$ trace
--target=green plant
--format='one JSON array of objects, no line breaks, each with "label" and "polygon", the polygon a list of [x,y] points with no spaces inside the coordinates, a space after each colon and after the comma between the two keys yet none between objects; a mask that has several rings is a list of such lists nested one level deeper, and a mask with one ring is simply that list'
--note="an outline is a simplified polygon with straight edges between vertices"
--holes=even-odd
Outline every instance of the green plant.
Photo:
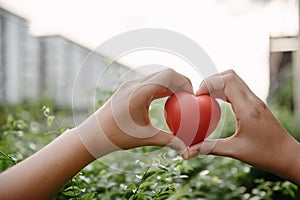
[{"label": "green plant", "polygon": [[[188,160],[182,160],[175,151],[167,148],[153,147],[142,147],[127,151],[114,152],[90,164],[70,180],[59,192],[54,199],[76,199],[80,200],[97,199],[181,199],[281,199],[296,199],[300,197],[297,186],[287,181],[277,178],[272,180],[267,173],[260,171],[239,161],[228,158],[209,156],[201,156]],[[0,138],[0,171],[4,170],[34,153],[56,137],[68,127],[67,123],[71,117],[69,109],[53,108],[51,104],[47,105],[41,111],[42,105],[30,105],[25,103],[21,105],[9,106],[10,105],[0,106],[2,113],[0,120],[1,133]],[[163,129],[168,130],[163,118],[163,104],[165,99],[155,101],[150,110],[152,123]],[[235,119],[228,106],[227,115],[224,125],[221,129],[223,137],[232,134],[235,128]],[[272,110],[278,109],[278,118],[283,120],[283,124],[289,129],[295,131],[293,123],[287,124],[293,120],[293,115],[286,114],[290,118],[285,120],[286,116],[280,107]]]}]

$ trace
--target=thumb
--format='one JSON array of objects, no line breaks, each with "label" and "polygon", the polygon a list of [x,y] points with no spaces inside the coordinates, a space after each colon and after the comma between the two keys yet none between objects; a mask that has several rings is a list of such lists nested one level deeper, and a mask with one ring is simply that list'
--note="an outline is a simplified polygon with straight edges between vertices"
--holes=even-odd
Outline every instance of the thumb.
[{"label": "thumb", "polygon": [[151,145],[160,146],[166,146],[171,148],[177,151],[183,158],[183,159],[187,159],[189,158],[188,149],[186,145],[182,140],[175,136],[165,131],[158,129],[157,130],[157,134],[154,135],[151,139]]},{"label": "thumb", "polygon": [[232,137],[228,138],[220,139],[215,139],[213,140],[207,139],[202,142],[190,147],[189,150],[189,158],[191,158],[195,157],[199,155],[206,155],[208,154],[220,156],[226,156],[231,157],[231,156],[233,152],[233,148]]}]

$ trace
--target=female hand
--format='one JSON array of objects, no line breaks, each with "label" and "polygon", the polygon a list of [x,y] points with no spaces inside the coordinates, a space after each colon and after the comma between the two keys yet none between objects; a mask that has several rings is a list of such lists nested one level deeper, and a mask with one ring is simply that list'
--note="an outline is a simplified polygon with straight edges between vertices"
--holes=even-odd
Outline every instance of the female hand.
[{"label": "female hand", "polygon": [[196,95],[207,94],[224,100],[230,103],[236,116],[236,130],[234,135],[228,138],[215,140],[207,140],[194,146],[189,149],[190,157],[208,153],[213,155],[226,156],[234,158],[255,166],[272,172],[280,176],[291,180],[299,184],[300,182],[300,175],[299,171],[300,163],[300,145],[282,126],[276,119],[264,103],[253,93],[239,76],[234,71],[230,70],[213,76],[203,81]]},{"label": "female hand", "polygon": [[158,129],[152,126],[149,116],[149,106],[152,100],[162,97],[170,95],[174,92],[179,91],[193,92],[190,81],[185,77],[170,69],[163,71],[135,80],[124,83],[108,102],[99,109],[80,125],[72,129],[68,130],[39,151],[13,167],[0,174],[0,199],[51,199],[56,192],[71,178],[79,171],[88,164],[101,156],[113,151],[120,149],[128,149],[145,145],[170,146],[174,148],[180,152],[185,159],[188,155],[184,142],[171,134]]},{"label": "female hand", "polygon": [[169,146],[177,150],[185,158],[189,157],[184,142],[171,134],[157,128],[152,125],[149,116],[149,107],[152,101],[156,99],[168,96],[175,92],[182,91],[193,93],[192,86],[189,79],[171,69],[167,69],[145,77],[124,83],[112,97],[98,110],[89,118],[78,127],[77,130],[82,141],[85,146],[91,154],[98,158],[110,152],[120,149],[129,149],[141,146],[145,146],[149,145],[154,146]]}]

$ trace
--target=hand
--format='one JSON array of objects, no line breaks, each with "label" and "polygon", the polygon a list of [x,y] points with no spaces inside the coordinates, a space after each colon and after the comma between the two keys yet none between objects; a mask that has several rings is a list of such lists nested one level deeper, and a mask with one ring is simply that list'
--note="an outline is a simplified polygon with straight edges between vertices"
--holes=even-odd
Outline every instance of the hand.
[{"label": "hand", "polygon": [[149,116],[149,106],[154,99],[165,97],[179,91],[185,91],[191,93],[193,93],[192,85],[189,79],[181,75],[170,69],[164,70],[145,77],[124,83],[112,97],[93,115],[77,128],[82,141],[86,147],[95,157],[99,157],[110,152],[120,149],[129,149],[141,146],[145,146],[149,145],[154,146],[169,146],[177,150],[184,158],[188,158],[188,153],[186,150],[186,146],[183,141],[171,134],[157,128],[152,125]]},{"label": "hand", "polygon": [[207,153],[215,155],[226,156],[234,158],[269,171],[283,177],[294,181],[300,184],[300,175],[299,171],[300,159],[300,145],[281,125],[276,119],[264,103],[254,94],[237,74],[233,71],[229,70],[213,76],[203,81],[196,95],[207,94],[224,100],[230,103],[236,116],[236,131],[234,135],[228,138],[215,140],[207,140],[194,146],[189,149],[189,156],[193,157],[198,155]]},{"label": "hand", "polygon": [[95,159],[110,152],[120,149],[128,149],[145,145],[170,146],[178,150],[184,158],[188,158],[188,153],[184,142],[171,134],[158,129],[152,126],[149,116],[149,106],[152,100],[162,97],[170,95],[174,92],[179,91],[193,92],[190,81],[185,77],[170,69],[169,69],[135,80],[124,83],[108,102],[99,109],[80,125],[63,133],[57,138],[39,151],[13,167],[0,174],[0,199],[49,199],[72,177],[76,174],[84,167]]}]

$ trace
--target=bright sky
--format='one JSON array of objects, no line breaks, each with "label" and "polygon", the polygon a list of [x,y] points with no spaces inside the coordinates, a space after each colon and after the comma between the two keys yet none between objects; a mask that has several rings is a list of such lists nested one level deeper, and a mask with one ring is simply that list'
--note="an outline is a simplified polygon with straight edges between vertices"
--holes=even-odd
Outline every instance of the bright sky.
[{"label": "bright sky", "polygon": [[[200,45],[208,54],[220,71],[230,68],[234,68],[257,94],[263,99],[267,98],[269,82],[269,63],[268,59],[269,47],[269,36],[271,31],[273,35],[297,34],[295,27],[297,16],[295,4],[296,0],[290,0],[285,2],[277,0],[271,5],[265,6],[255,4],[249,0],[214,0],[209,1],[191,0],[187,1],[179,0],[153,0],[149,1],[143,0],[76,0],[0,0],[0,5],[24,17],[30,21],[30,32],[35,35],[54,34],[60,34],[91,48],[95,48],[108,39],[123,32],[141,28],[162,28],[178,32],[188,37]],[[180,59],[162,52],[144,51],[122,57],[120,61],[131,66],[139,66],[149,64],[162,64],[166,66],[182,66],[176,70],[191,78],[195,89],[200,83],[202,78],[197,75],[187,63]]]}]

